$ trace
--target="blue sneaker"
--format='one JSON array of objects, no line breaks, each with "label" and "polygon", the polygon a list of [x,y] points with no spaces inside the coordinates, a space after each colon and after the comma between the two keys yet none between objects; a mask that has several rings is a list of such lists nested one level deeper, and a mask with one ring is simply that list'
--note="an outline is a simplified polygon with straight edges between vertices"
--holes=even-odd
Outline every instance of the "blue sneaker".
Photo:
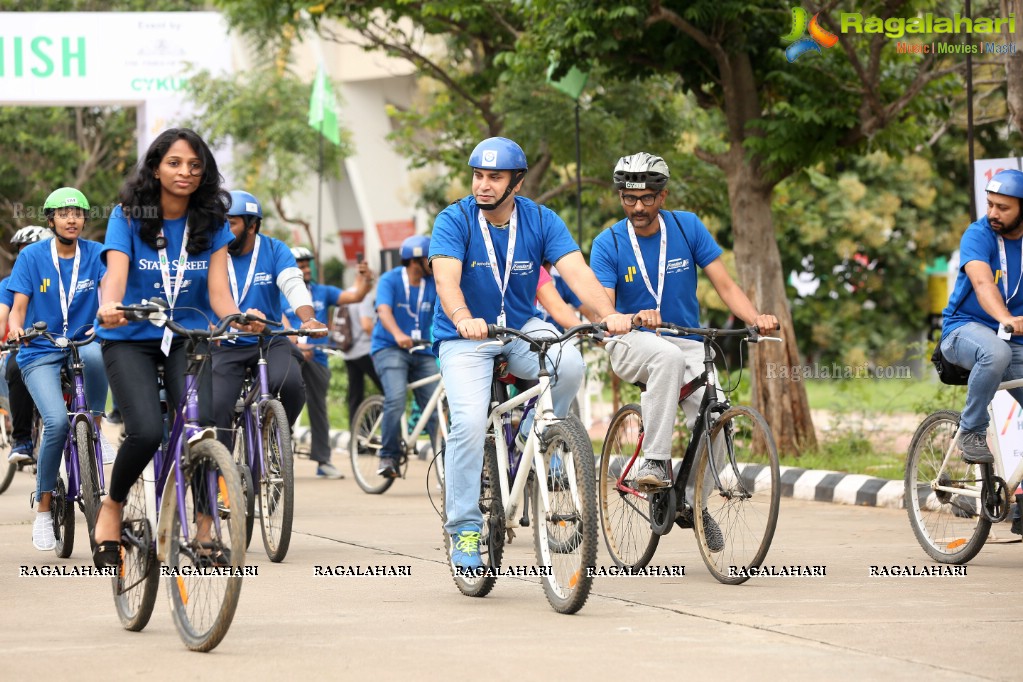
[{"label": "blue sneaker", "polygon": [[479,545],[481,530],[473,525],[461,529],[456,533],[451,535],[451,548],[450,559],[453,566],[456,570],[475,570],[483,567],[479,551]]},{"label": "blue sneaker", "polygon": [[16,463],[31,460],[33,447],[31,441],[22,441],[13,446],[8,456],[8,463]]}]

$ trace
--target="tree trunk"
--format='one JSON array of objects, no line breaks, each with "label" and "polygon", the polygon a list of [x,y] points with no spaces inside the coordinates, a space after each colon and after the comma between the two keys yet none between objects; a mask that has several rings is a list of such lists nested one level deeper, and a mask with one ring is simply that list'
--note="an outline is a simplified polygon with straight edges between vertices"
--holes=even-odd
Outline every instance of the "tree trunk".
[{"label": "tree trunk", "polygon": [[733,145],[725,170],[727,175],[734,236],[734,253],[740,284],[760,313],[776,315],[781,327],[778,335],[784,339],[784,343],[766,342],[751,346],[752,359],[751,366],[753,404],[765,417],[772,430],[780,454],[796,454],[817,444],[804,383],[790,380],[791,373],[801,369],[794,328],[784,285],[784,276],[771,213],[772,187],[765,187],[755,171],[744,158],[744,150]]},{"label": "tree trunk", "polygon": [[[1023,53],[1017,52],[1016,54],[1006,55],[1005,60],[1007,87],[1006,100],[1009,113],[1009,123],[1018,131],[1023,132]],[[1001,0],[1002,16],[1006,17],[1011,13],[1015,14],[1016,29],[1014,33],[1009,32],[1007,26],[1003,28],[1003,35],[1007,43],[1015,43],[1018,48],[1023,39],[1023,0]]]}]

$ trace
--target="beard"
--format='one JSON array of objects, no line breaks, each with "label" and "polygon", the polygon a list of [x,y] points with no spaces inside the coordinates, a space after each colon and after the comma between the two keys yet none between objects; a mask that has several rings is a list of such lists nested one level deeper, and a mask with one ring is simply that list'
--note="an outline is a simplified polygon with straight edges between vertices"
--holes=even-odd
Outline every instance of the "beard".
[{"label": "beard", "polygon": [[1023,222],[1023,212],[1013,222],[1007,225],[999,221],[993,221],[989,220],[993,230],[1000,235],[1004,236],[1015,232]]}]

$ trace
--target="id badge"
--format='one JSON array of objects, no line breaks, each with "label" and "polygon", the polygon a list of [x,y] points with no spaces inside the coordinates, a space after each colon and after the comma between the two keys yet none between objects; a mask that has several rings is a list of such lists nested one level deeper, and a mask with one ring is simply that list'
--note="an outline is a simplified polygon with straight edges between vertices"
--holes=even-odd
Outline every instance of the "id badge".
[{"label": "id badge", "polygon": [[500,327],[507,327],[506,320],[506,314],[502,311],[497,318],[496,325]]},{"label": "id badge", "polygon": [[163,336],[161,344],[161,350],[165,356],[169,356],[170,351],[173,338],[173,332],[169,328],[165,327]]},{"label": "id badge", "polygon": [[1011,340],[1011,332],[1006,332],[1003,328],[1001,324],[998,325],[997,337],[1006,341]]},{"label": "id badge", "polygon": [[298,343],[303,345],[308,344],[309,337],[307,336],[297,336],[297,341]]},{"label": "id badge", "polygon": [[420,329],[413,329],[410,335],[413,340],[418,341],[422,340],[422,335]]}]

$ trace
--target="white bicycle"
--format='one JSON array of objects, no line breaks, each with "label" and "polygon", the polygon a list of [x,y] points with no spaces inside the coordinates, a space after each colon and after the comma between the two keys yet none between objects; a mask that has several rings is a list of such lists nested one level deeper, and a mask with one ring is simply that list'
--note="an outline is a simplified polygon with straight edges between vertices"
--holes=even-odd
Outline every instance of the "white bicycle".
[{"label": "white bicycle", "polygon": [[[501,355],[496,358],[487,436],[483,452],[484,462],[479,503],[484,520],[478,548],[484,568],[475,572],[453,571],[455,583],[463,594],[481,598],[492,590],[499,574],[506,535],[514,538],[513,529],[530,523],[528,513],[519,514],[519,506],[526,491],[533,507],[534,549],[545,595],[556,612],[570,614],[582,608],[588,598],[593,578],[588,570],[595,565],[597,546],[597,517],[594,455],[588,434],[578,417],[556,418],[550,388],[551,368],[547,354],[554,346],[580,334],[600,334],[603,327],[587,324],[573,327],[560,336],[529,336],[515,329],[489,325],[489,337],[506,337],[483,345],[502,344],[516,338],[526,341],[539,358],[539,383],[507,399],[507,384],[501,380]],[[516,433],[512,420],[512,413],[521,406],[534,410],[535,417],[522,453],[514,446]],[[450,552],[450,536],[444,531],[446,550]]]},{"label": "white bicycle", "polygon": [[[1011,508],[1011,496],[1023,478],[1023,459],[1007,479],[1004,469],[1003,456],[994,429],[995,423],[993,409],[989,404],[988,442],[995,457],[994,465],[966,464],[958,444],[960,428],[960,412],[941,410],[927,416],[916,430],[908,453],[905,480],[905,505],[916,538],[930,557],[940,563],[963,564],[975,557],[988,539],[991,525],[1005,520]],[[1023,379],[1000,383],[998,390],[1006,390],[1023,386]]]}]

